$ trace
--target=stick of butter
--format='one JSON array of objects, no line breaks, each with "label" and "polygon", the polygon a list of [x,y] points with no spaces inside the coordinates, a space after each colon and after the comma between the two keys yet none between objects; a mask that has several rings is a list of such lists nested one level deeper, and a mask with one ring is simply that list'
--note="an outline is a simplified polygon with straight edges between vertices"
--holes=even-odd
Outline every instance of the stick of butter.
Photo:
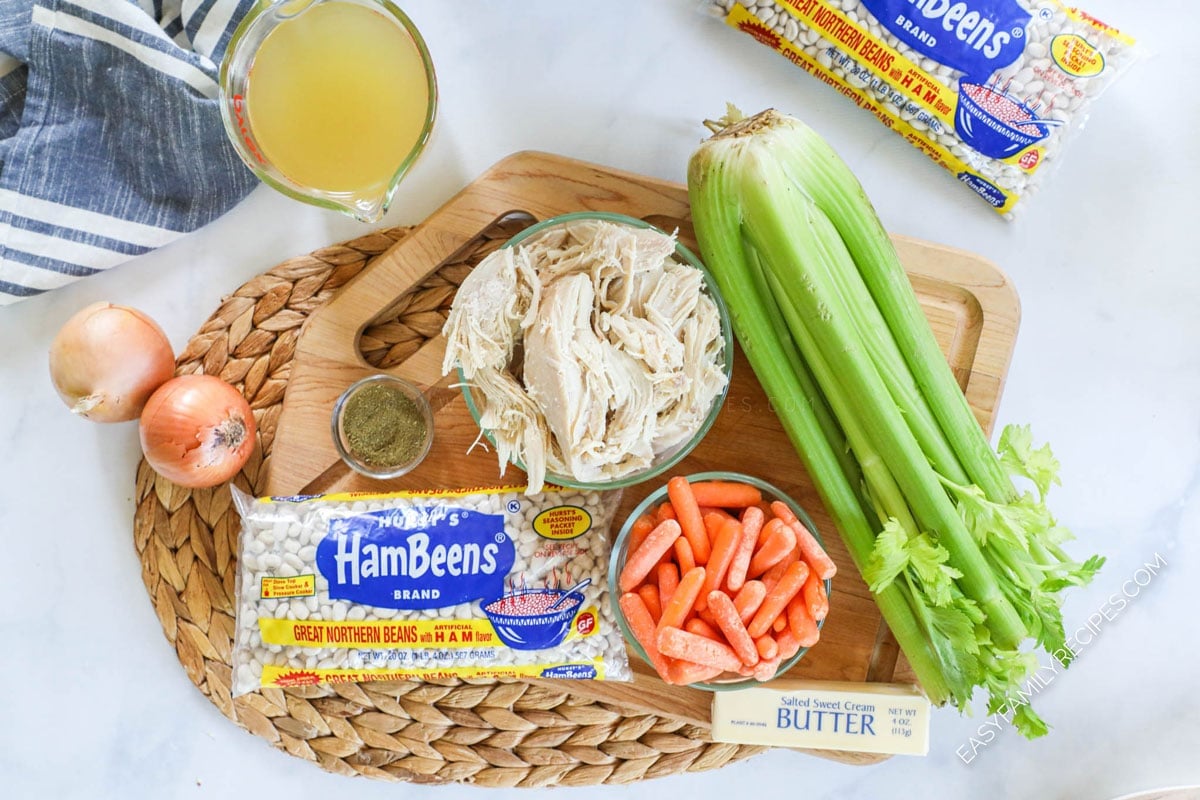
[{"label": "stick of butter", "polygon": [[776,680],[762,686],[742,690],[714,692],[712,708],[712,739],[719,742],[905,755],[927,755],[929,746],[930,703],[916,686],[894,684]]}]

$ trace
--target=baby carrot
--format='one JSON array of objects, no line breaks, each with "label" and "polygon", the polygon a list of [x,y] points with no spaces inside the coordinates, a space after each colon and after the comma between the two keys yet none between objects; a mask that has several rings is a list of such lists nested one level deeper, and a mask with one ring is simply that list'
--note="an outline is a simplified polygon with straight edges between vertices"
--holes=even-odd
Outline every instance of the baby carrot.
[{"label": "baby carrot", "polygon": [[734,651],[728,646],[674,627],[665,627],[658,630],[658,646],[661,654],[728,671],[737,671],[742,663]]},{"label": "baby carrot", "polygon": [[755,552],[765,544],[770,534],[776,532],[780,525],[787,525],[780,520],[778,525],[767,525],[775,519],[774,515],[768,509],[764,514],[764,524],[760,526],[758,535],[756,541]]},{"label": "baby carrot", "polygon": [[755,487],[745,484],[729,481],[713,481],[698,482],[691,487],[693,495],[699,505],[726,508],[742,508],[756,504],[762,501],[761,492]]},{"label": "baby carrot", "polygon": [[753,676],[759,683],[764,683],[773,679],[776,675],[783,660],[779,655],[769,659],[765,659],[761,661],[754,667]]},{"label": "baby carrot", "polygon": [[742,537],[742,525],[737,519],[722,520],[721,528],[713,547],[706,569],[706,579],[697,603],[699,611],[706,606],[709,593],[720,588]]},{"label": "baby carrot", "polygon": [[715,514],[724,518],[725,519],[731,519],[735,517],[723,508],[707,506],[701,506],[700,509],[702,516],[705,517],[709,514]]},{"label": "baby carrot", "polygon": [[795,655],[800,650],[802,646],[797,638],[789,628],[776,636],[776,640],[778,648],[778,658],[784,660],[789,659]]},{"label": "baby carrot", "polygon": [[772,566],[785,558],[794,549],[796,542],[796,536],[792,529],[776,518],[768,521],[762,530],[766,537],[765,541],[752,558],[748,567],[746,575],[752,578],[760,576]]},{"label": "baby carrot", "polygon": [[637,594],[641,597],[656,625],[661,615],[662,610],[659,593],[657,586],[651,583],[645,583],[637,589]]},{"label": "baby carrot", "polygon": [[782,614],[776,618],[771,626],[773,633],[780,633],[786,628],[788,624],[787,620],[783,614]]},{"label": "baby carrot", "polygon": [[809,571],[808,566],[801,560],[790,565],[776,586],[769,591],[747,629],[752,638],[757,638],[769,630],[777,617],[783,612],[789,602],[800,592]]},{"label": "baby carrot", "polygon": [[779,500],[769,502],[770,508],[773,515],[781,519],[784,523],[789,525],[799,521],[796,515],[788,504]]},{"label": "baby carrot", "polygon": [[765,635],[754,640],[755,645],[761,659],[764,660],[770,660],[776,657],[778,653],[778,646],[776,641],[771,635]]},{"label": "baby carrot", "polygon": [[789,629],[802,647],[810,647],[819,640],[819,630],[813,617],[809,614],[802,596],[797,596],[787,605],[787,616]]},{"label": "baby carrot", "polygon": [[786,504],[776,500],[772,505],[772,509],[777,516],[790,526],[793,530],[803,558],[822,580],[831,579],[836,573],[836,566],[832,560],[803,523],[796,516]]},{"label": "baby carrot", "polygon": [[716,641],[725,642],[724,638],[719,631],[699,617],[692,617],[687,620],[684,626],[685,631]]},{"label": "baby carrot", "polygon": [[687,618],[695,603],[705,579],[705,569],[701,567],[696,567],[684,574],[670,601],[664,608],[658,623],[660,627],[681,627]]},{"label": "baby carrot", "polygon": [[713,512],[710,512],[702,515],[705,530],[710,546],[714,545],[721,528],[726,520],[726,518]]},{"label": "baby carrot", "polygon": [[823,581],[819,577],[814,569],[810,571],[802,590],[805,604],[810,616],[816,621],[823,620],[827,615],[829,608],[829,604]]},{"label": "baby carrot", "polygon": [[675,558],[678,564],[680,575],[685,574],[696,566],[692,549],[686,538],[681,536],[674,542]]},{"label": "baby carrot", "polygon": [[628,552],[635,552],[656,525],[655,519],[651,514],[647,513],[640,516],[633,524],[630,529],[629,539]]},{"label": "baby carrot", "polygon": [[686,685],[710,680],[722,674],[725,670],[718,667],[713,667],[678,659],[672,659],[669,668],[669,674],[665,678],[667,683],[675,685]]},{"label": "baby carrot", "polygon": [[757,542],[758,536],[764,524],[764,516],[761,510],[755,506],[750,506],[743,512],[741,521],[743,532],[726,577],[726,584],[730,591],[738,592],[745,583],[747,570]]},{"label": "baby carrot", "polygon": [[641,645],[650,663],[661,676],[667,676],[669,662],[660,652],[657,645],[656,626],[641,597],[634,592],[628,592],[619,597],[619,605],[635,638]]},{"label": "baby carrot", "polygon": [[672,546],[675,540],[681,536],[680,524],[673,520],[666,520],[655,527],[638,549],[628,555],[619,579],[619,587],[624,592],[632,591],[644,580],[660,559]]},{"label": "baby carrot", "polygon": [[758,609],[766,595],[767,591],[765,584],[757,579],[746,582],[734,598],[734,604],[738,611],[743,624],[748,624]]},{"label": "baby carrot", "polygon": [[769,569],[759,578],[764,584],[768,592],[776,585],[791,561],[795,560],[789,556],[774,565]]},{"label": "baby carrot", "polygon": [[723,591],[715,590],[708,595],[708,601],[719,628],[742,663],[752,667],[760,658],[757,647],[741,620],[732,600]]},{"label": "baby carrot", "polygon": [[677,587],[679,582],[679,571],[677,566],[673,563],[661,564],[657,567],[657,577],[660,603],[665,606],[669,601]]},{"label": "baby carrot", "polygon": [[[699,505],[686,478],[682,476],[674,476],[667,482],[667,492],[685,536],[691,546],[697,565],[707,565],[711,549]],[[721,505],[707,502],[706,505]]]},{"label": "baby carrot", "polygon": [[663,502],[657,509],[655,513],[655,520],[659,523],[667,519],[677,520],[677,515],[672,505],[668,502]]},{"label": "baby carrot", "polygon": [[798,545],[801,551],[803,559],[809,563],[812,568],[822,580],[832,579],[836,574],[837,570],[836,565],[817,541],[810,531],[800,522],[792,526],[796,534]]}]

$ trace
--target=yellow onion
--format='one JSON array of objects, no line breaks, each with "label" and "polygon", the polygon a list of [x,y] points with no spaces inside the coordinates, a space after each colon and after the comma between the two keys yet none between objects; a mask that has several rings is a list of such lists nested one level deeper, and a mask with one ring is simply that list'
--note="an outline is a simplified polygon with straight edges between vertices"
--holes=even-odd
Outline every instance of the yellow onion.
[{"label": "yellow onion", "polygon": [[248,403],[239,391],[227,382],[210,375],[184,375],[169,380],[156,390],[147,403],[141,415],[139,429],[142,448],[147,461],[156,472],[177,484],[191,488],[211,487],[229,480],[245,465],[255,445],[256,424]]},{"label": "yellow onion", "polygon": [[50,372],[56,390],[74,414],[99,422],[119,422],[137,419],[150,395],[174,374],[174,354],[166,335],[154,321],[140,311],[99,301],[84,308],[68,320],[56,335],[49,352]]}]

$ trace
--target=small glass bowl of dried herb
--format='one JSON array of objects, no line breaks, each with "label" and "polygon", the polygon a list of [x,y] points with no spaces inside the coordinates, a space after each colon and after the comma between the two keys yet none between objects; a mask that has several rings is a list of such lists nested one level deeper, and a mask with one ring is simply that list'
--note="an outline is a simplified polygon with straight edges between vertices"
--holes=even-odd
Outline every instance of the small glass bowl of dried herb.
[{"label": "small glass bowl of dried herb", "polygon": [[430,448],[433,436],[433,422],[431,408],[418,387],[407,381],[388,374],[376,374],[355,382],[340,396],[335,405],[332,418],[333,439],[338,453],[346,464],[362,475],[379,479],[394,478],[409,472],[423,460]]}]

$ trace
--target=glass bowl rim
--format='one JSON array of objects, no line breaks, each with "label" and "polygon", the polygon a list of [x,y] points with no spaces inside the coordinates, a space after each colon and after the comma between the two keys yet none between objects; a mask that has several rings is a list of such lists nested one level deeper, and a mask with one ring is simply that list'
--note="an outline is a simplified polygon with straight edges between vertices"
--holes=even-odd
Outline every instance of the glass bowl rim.
[{"label": "glass bowl rim", "polygon": [[[402,476],[413,470],[425,460],[431,448],[434,437],[434,423],[432,410],[424,394],[417,385],[401,377],[381,372],[361,378],[347,387],[336,400],[331,415],[331,428],[334,447],[343,462],[356,472],[370,478],[385,480]],[[414,402],[426,424],[426,433],[423,444],[413,459],[400,466],[384,470],[375,469],[357,459],[344,444],[339,423],[345,404],[356,392],[369,385],[384,383],[398,387]]]},{"label": "glass bowl rim", "polygon": [[[639,484],[664,474],[689,455],[708,434],[724,406],[731,385],[734,359],[732,324],[728,308],[710,271],[693,251],[677,239],[675,243],[676,255],[681,256],[688,265],[698,269],[704,278],[704,290],[714,301],[717,307],[724,342],[721,359],[722,371],[726,379],[725,386],[713,399],[711,407],[697,431],[667,459],[642,471],[608,481],[589,482],[576,480],[546,470],[546,485],[571,489],[599,491],[620,489]],[[554,216],[537,222],[514,236],[502,245],[501,249],[511,248],[537,234],[554,227],[576,221],[598,220],[624,224],[669,235],[660,228],[643,220],[620,213],[599,211],[581,211]],[[481,414],[470,386],[460,366],[456,365],[459,386],[473,421],[491,446],[496,447],[491,431],[484,429],[480,423]],[[509,462],[524,472],[525,466],[515,457]]]},{"label": "glass bowl rim", "polygon": [[[644,650],[632,633],[619,605],[620,591],[618,581],[623,559],[621,554],[622,546],[627,542],[633,523],[654,504],[662,501],[668,492],[666,483],[649,494],[629,513],[612,543],[608,567],[609,601],[615,618],[627,644],[640,659],[650,664]],[[684,476],[691,483],[709,480],[723,480],[747,483],[760,489],[763,493],[786,503],[824,549],[825,545],[819,530],[805,510],[795,499],[767,481],[747,474],[730,471],[707,471]],[[751,676],[737,681],[691,683],[689,687],[707,691],[730,691],[764,685]],[[785,674],[799,662],[810,648],[802,647],[794,656],[781,664],[772,680]],[[823,584],[832,604],[832,579],[825,579]],[[825,619],[815,621],[819,631],[823,628]]]}]

